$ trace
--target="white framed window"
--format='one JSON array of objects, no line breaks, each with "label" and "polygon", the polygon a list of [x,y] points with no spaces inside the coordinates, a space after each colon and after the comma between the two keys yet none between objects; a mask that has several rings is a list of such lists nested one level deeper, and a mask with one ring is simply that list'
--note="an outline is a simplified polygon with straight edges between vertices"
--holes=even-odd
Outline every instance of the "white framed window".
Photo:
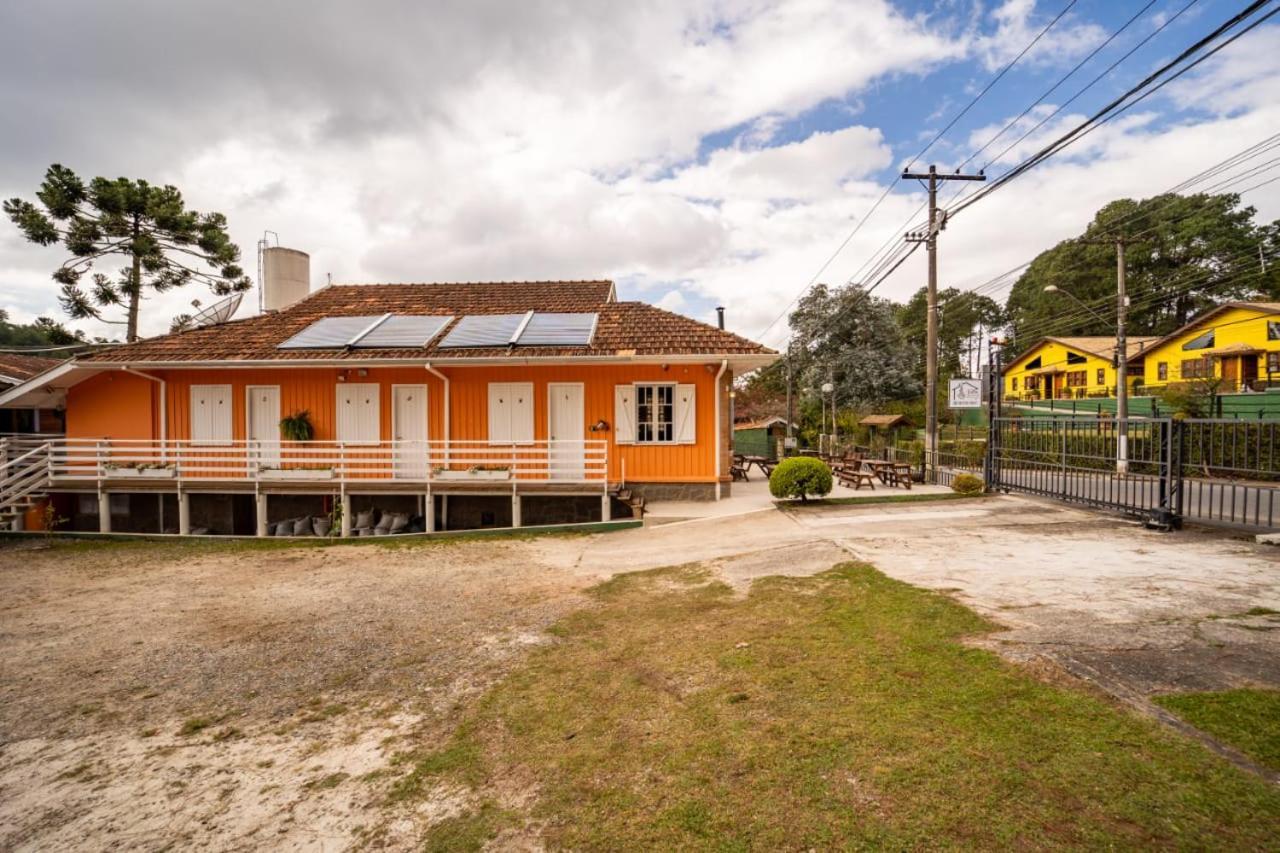
[{"label": "white framed window", "polygon": [[636,443],[674,443],[674,426],[675,418],[674,407],[675,385],[636,385]]},{"label": "white framed window", "polygon": [[623,444],[691,444],[696,442],[696,386],[689,384],[651,383],[637,383],[633,385],[615,385],[615,442]]},{"label": "white framed window", "polygon": [[191,385],[190,390],[190,436],[193,444],[222,445],[230,444],[232,439],[232,409],[231,398],[232,386],[228,384],[218,385]]},{"label": "white framed window", "polygon": [[380,440],[380,386],[376,383],[355,383],[341,382],[336,384],[337,439],[341,442],[352,444],[377,444]]},{"label": "white framed window", "polygon": [[533,383],[522,382],[518,383],[489,383],[488,388],[488,420],[489,440],[490,444],[526,444],[534,441]]}]

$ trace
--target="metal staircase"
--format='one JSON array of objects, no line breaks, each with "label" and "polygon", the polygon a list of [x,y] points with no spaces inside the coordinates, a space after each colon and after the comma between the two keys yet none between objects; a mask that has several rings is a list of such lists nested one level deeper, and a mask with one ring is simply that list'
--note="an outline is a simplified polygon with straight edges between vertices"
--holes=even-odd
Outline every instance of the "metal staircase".
[{"label": "metal staircase", "polygon": [[34,442],[15,439],[0,439],[0,531],[19,529],[18,521],[25,512],[44,498],[50,482],[51,442]]}]

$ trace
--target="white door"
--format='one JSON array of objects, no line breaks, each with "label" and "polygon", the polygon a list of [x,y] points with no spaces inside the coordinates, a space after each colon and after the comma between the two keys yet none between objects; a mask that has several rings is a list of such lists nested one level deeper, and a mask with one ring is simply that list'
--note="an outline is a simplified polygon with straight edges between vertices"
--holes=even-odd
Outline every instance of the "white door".
[{"label": "white door", "polygon": [[427,475],[427,458],[428,454],[427,439],[427,389],[425,385],[395,385],[393,391],[392,436],[395,442],[395,477],[409,479],[425,479]]},{"label": "white door", "polygon": [[262,465],[273,467],[278,467],[280,463],[280,443],[281,439],[279,425],[281,418],[279,386],[249,386],[246,390],[247,399],[246,414],[246,437],[259,451],[259,458]]},{"label": "white door", "polygon": [[579,480],[585,477],[585,425],[583,384],[577,383],[550,383],[548,387],[549,403],[548,407],[549,427],[549,478],[554,479]]}]

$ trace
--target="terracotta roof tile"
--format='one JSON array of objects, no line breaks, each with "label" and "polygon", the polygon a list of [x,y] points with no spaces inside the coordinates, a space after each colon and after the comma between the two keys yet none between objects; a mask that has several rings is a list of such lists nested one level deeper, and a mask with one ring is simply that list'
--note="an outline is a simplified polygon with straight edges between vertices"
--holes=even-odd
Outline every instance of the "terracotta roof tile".
[{"label": "terracotta roof tile", "polygon": [[[610,281],[582,282],[522,282],[478,284],[343,285],[328,287],[277,313],[269,314],[136,342],[90,356],[84,361],[129,362],[200,362],[225,360],[336,359],[366,360],[395,359],[597,356],[633,352],[637,355],[717,355],[772,354],[771,350],[744,338],[643,303],[611,301],[615,289]],[[583,347],[536,347],[441,349],[437,344],[448,333],[448,326],[426,348],[279,350],[278,345],[322,317],[394,314],[409,315],[463,315],[514,313],[532,311],[600,314],[591,345]]]},{"label": "terracotta roof tile", "polygon": [[24,380],[44,372],[61,363],[61,359],[56,359],[16,354],[0,353],[0,374],[18,379]]}]

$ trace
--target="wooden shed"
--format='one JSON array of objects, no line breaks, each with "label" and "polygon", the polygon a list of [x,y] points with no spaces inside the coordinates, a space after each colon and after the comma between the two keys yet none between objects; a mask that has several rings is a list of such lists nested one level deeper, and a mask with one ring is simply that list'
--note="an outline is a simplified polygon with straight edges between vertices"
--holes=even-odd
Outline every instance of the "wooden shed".
[{"label": "wooden shed", "polygon": [[759,456],[775,461],[784,457],[783,448],[786,431],[786,422],[785,418],[775,416],[764,420],[734,424],[733,453],[749,456]]},{"label": "wooden shed", "polygon": [[878,437],[883,438],[891,437],[896,428],[906,425],[906,416],[901,414],[873,414],[862,418],[858,423],[862,426],[867,427],[869,432],[869,442],[874,443]]}]

